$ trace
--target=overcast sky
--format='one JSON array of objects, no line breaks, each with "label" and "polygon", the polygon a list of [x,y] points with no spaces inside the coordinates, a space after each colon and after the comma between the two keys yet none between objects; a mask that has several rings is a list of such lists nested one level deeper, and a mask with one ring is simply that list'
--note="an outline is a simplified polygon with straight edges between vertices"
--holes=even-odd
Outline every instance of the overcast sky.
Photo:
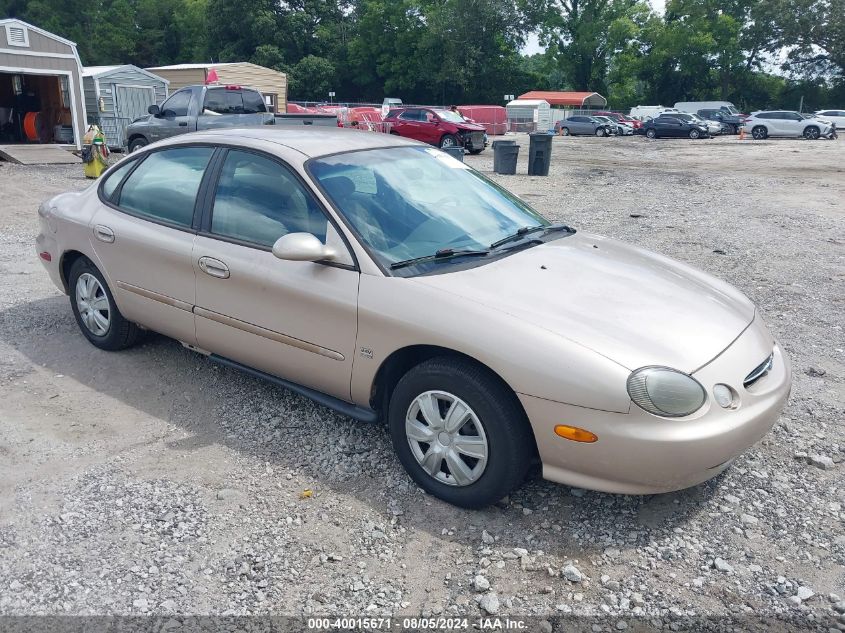
[{"label": "overcast sky", "polygon": [[[540,46],[537,35],[532,33],[528,38],[526,45],[522,48],[521,52],[526,55],[532,55],[543,51],[543,48]],[[665,0],[649,0],[650,3],[657,12],[662,13],[665,9]]]}]

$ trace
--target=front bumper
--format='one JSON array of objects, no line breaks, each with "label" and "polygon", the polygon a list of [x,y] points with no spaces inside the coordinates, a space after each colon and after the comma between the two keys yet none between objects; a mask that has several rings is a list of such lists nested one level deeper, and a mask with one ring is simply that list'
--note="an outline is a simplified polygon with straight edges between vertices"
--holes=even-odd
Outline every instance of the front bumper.
[{"label": "front bumper", "polygon": [[[668,492],[694,486],[722,472],[740,454],[761,439],[776,422],[789,396],[791,385],[791,371],[788,359],[775,343],[758,317],[733,344],[715,359],[693,374],[708,392],[708,400],[698,412],[685,418],[667,419],[648,414],[632,403],[628,414],[598,411],[523,395],[519,396],[533,427],[546,479],[573,486],[622,494],[650,494]],[[584,428],[598,436],[598,440],[591,444],[570,441],[555,435],[554,428],[558,423]],[[728,384],[739,394],[739,405],[734,409],[723,409],[713,400],[712,389],[718,383]],[[743,381],[749,372],[774,350],[773,367],[766,376],[747,388],[743,387]]]}]

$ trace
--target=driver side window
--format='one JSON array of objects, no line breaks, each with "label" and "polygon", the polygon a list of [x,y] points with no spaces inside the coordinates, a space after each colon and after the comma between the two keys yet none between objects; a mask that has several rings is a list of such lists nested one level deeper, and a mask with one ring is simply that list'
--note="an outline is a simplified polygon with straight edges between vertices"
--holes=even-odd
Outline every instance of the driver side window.
[{"label": "driver side window", "polygon": [[346,245],[309,190],[285,167],[277,161],[254,153],[237,150],[229,150],[219,176],[212,210],[211,234],[270,249],[278,238],[288,233],[301,232],[314,234],[319,240],[337,251],[336,263],[349,266],[355,265]]},{"label": "driver side window", "polygon": [[191,100],[191,90],[177,91],[161,105],[161,112],[166,116],[187,116]]}]

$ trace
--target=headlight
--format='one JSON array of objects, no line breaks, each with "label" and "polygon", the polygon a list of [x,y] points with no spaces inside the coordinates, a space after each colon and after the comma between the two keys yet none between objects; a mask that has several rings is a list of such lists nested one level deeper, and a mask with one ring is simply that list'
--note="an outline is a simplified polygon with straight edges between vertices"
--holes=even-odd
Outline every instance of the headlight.
[{"label": "headlight", "polygon": [[694,378],[677,370],[661,367],[644,367],[633,372],[627,380],[627,389],[632,401],[647,412],[663,417],[681,417],[689,415],[700,409],[706,399],[706,391]]}]

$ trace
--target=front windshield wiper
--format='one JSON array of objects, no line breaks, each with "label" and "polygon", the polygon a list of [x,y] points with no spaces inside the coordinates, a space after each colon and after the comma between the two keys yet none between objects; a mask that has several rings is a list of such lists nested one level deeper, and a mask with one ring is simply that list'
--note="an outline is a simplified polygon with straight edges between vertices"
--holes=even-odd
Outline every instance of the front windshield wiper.
[{"label": "front windshield wiper", "polygon": [[489,250],[455,250],[450,248],[446,248],[437,251],[433,254],[395,262],[390,265],[390,269],[394,270],[420,263],[430,261],[446,261],[457,257],[468,256],[484,256],[489,254]]},{"label": "front windshield wiper", "polygon": [[529,234],[540,231],[552,232],[561,231],[566,231],[573,234],[576,231],[567,225],[561,224],[550,224],[546,225],[527,226],[519,229],[513,234],[499,240],[490,245],[490,249],[494,249],[505,244],[518,240]]}]

